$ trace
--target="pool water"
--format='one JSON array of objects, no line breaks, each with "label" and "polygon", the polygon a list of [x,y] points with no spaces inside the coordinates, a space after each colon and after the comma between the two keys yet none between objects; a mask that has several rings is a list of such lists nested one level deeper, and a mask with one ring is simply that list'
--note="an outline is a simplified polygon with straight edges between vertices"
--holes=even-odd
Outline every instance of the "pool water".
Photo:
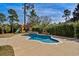
[{"label": "pool water", "polygon": [[36,40],[47,43],[55,43],[59,42],[59,41],[52,38],[50,37],[52,36],[44,35],[37,34],[33,33],[35,34],[29,34],[30,38],[30,40]]}]

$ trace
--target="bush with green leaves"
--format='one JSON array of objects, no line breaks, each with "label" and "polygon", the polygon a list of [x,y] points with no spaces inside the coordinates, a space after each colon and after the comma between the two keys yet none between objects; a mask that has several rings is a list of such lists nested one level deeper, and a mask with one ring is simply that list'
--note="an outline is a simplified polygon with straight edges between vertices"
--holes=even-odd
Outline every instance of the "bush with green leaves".
[{"label": "bush with green leaves", "polygon": [[78,39],[79,37],[79,21],[76,27],[78,29],[76,31]]},{"label": "bush with green leaves", "polygon": [[[77,22],[77,24],[72,22],[72,23],[51,24],[47,26],[46,28],[43,28],[42,25],[34,28],[32,28],[32,31],[37,31],[37,32],[42,33],[43,29],[46,30],[48,33],[52,35],[58,35],[58,36],[74,37],[74,30],[76,28],[76,34],[78,39],[79,38],[79,22]],[[76,25],[75,24],[76,24]],[[75,26],[75,27],[74,27]]]},{"label": "bush with green leaves", "polygon": [[0,33],[2,33],[2,29],[0,24]]},{"label": "bush with green leaves", "polygon": [[18,31],[16,30],[19,29],[19,25],[20,24],[16,23],[13,25],[14,31],[14,32]]},{"label": "bush with green leaves", "polygon": [[10,33],[11,29],[9,24],[8,26],[6,23],[5,27],[5,31],[6,33]]},{"label": "bush with green leaves", "polygon": [[[54,35],[63,36],[70,37],[74,37],[74,27],[75,23],[73,24],[74,23],[70,23],[68,24],[61,24],[51,25],[51,27],[48,27],[47,30],[50,34]],[[77,23],[76,27],[75,25],[77,37],[79,38],[79,23]]]},{"label": "bush with green leaves", "polygon": [[32,28],[32,31],[36,31],[37,32],[42,33],[43,29],[41,28]]},{"label": "bush with green leaves", "polygon": [[[9,24],[6,24],[4,25],[5,27],[4,28],[6,29],[4,30],[5,33],[11,33],[11,28]],[[19,24],[14,24],[13,28],[14,27],[14,32],[16,32],[16,30],[19,28]],[[1,27],[0,27],[0,31],[2,31]],[[1,32],[0,33],[1,33]]]}]

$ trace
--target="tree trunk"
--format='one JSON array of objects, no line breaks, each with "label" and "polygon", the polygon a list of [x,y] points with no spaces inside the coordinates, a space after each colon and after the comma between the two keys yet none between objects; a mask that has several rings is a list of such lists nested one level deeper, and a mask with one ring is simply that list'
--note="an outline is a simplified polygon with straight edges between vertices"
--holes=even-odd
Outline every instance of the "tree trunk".
[{"label": "tree trunk", "polygon": [[2,25],[2,34],[4,34],[4,25]]},{"label": "tree trunk", "polygon": [[13,24],[11,24],[11,33],[15,32],[14,31]]},{"label": "tree trunk", "polygon": [[24,3],[24,30],[26,30],[26,3]]},{"label": "tree trunk", "polygon": [[12,34],[14,31],[14,29],[12,25]]}]

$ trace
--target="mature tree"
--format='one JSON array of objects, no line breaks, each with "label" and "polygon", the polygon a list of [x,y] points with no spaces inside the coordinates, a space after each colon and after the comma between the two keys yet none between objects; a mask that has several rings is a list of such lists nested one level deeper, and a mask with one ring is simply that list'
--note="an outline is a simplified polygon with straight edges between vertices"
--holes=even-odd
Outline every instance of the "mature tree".
[{"label": "mature tree", "polygon": [[[26,4],[27,6],[25,7],[27,7],[26,11],[26,15],[28,18],[27,24],[28,23],[33,29],[33,27],[37,26],[37,23],[38,25],[40,21],[39,20],[39,16],[37,16],[34,6],[34,4]],[[24,20],[24,22],[25,22],[25,21]]]},{"label": "mature tree", "polygon": [[77,6],[74,11],[73,14],[73,19],[70,21],[78,21],[79,19],[79,4],[77,4]]},{"label": "mature tree", "polygon": [[44,27],[51,23],[51,19],[52,20],[50,17],[46,16],[41,16],[41,24],[42,24],[46,25]]},{"label": "mature tree", "polygon": [[27,14],[28,11],[34,8],[34,4],[26,3],[24,3],[24,29],[26,29],[26,16],[30,16]]},{"label": "mature tree", "polygon": [[41,20],[40,24],[42,25],[43,30],[45,30],[51,22],[52,20],[50,17],[46,16],[41,16]]},{"label": "mature tree", "polygon": [[77,27],[76,29],[77,22],[75,22],[79,20],[79,5],[78,3],[74,11],[73,12],[73,18],[72,18],[67,22],[74,22],[73,24],[74,32],[74,36],[76,40],[77,38],[77,33],[76,35],[77,31],[76,33]]},{"label": "mature tree", "polygon": [[38,25],[36,24],[40,23],[39,19],[39,15],[38,17],[35,11],[35,9],[32,9],[31,13],[30,11],[29,22],[32,26],[32,27]]},{"label": "mature tree", "polygon": [[9,16],[8,16],[11,27],[11,31],[13,34],[14,31],[14,27],[13,29],[14,22],[18,22],[19,21],[18,16],[15,10],[14,9],[10,9],[8,10]]},{"label": "mature tree", "polygon": [[36,9],[32,9],[31,13],[30,11],[31,16],[30,14],[31,17],[36,16],[37,16],[35,10]]},{"label": "mature tree", "polygon": [[69,20],[70,19],[69,15],[70,17],[71,11],[67,9],[64,10],[64,15],[61,17],[65,17],[65,21]]},{"label": "mature tree", "polygon": [[73,16],[74,17],[70,18],[71,19],[67,21],[70,22],[74,22],[79,20],[79,5],[78,3],[72,14]]},{"label": "mature tree", "polygon": [[6,16],[2,13],[0,13],[0,23],[2,27],[2,33],[4,33],[4,23],[6,20]]},{"label": "mature tree", "polygon": [[77,6],[74,11],[73,14],[73,18],[69,21],[73,21],[74,23],[73,28],[74,26],[74,38],[77,39],[77,30],[76,25],[77,27],[77,22],[75,21],[79,21],[79,4],[77,4]]}]

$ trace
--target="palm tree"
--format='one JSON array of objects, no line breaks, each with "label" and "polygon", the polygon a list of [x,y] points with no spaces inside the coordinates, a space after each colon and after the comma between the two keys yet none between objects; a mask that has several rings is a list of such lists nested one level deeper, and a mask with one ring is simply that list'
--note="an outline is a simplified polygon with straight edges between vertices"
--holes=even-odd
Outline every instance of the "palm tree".
[{"label": "palm tree", "polygon": [[67,9],[64,10],[64,15],[61,17],[65,17],[65,21],[66,21],[71,17],[69,17],[71,13],[71,11]]},{"label": "palm tree", "polygon": [[4,32],[4,23],[6,20],[6,16],[2,13],[0,13],[0,23],[2,27],[2,35]]},{"label": "palm tree", "polygon": [[9,16],[8,16],[11,27],[11,31],[13,34],[14,31],[14,27],[13,29],[14,22],[18,22],[19,21],[18,16],[15,10],[14,9],[10,9],[8,10]]}]

